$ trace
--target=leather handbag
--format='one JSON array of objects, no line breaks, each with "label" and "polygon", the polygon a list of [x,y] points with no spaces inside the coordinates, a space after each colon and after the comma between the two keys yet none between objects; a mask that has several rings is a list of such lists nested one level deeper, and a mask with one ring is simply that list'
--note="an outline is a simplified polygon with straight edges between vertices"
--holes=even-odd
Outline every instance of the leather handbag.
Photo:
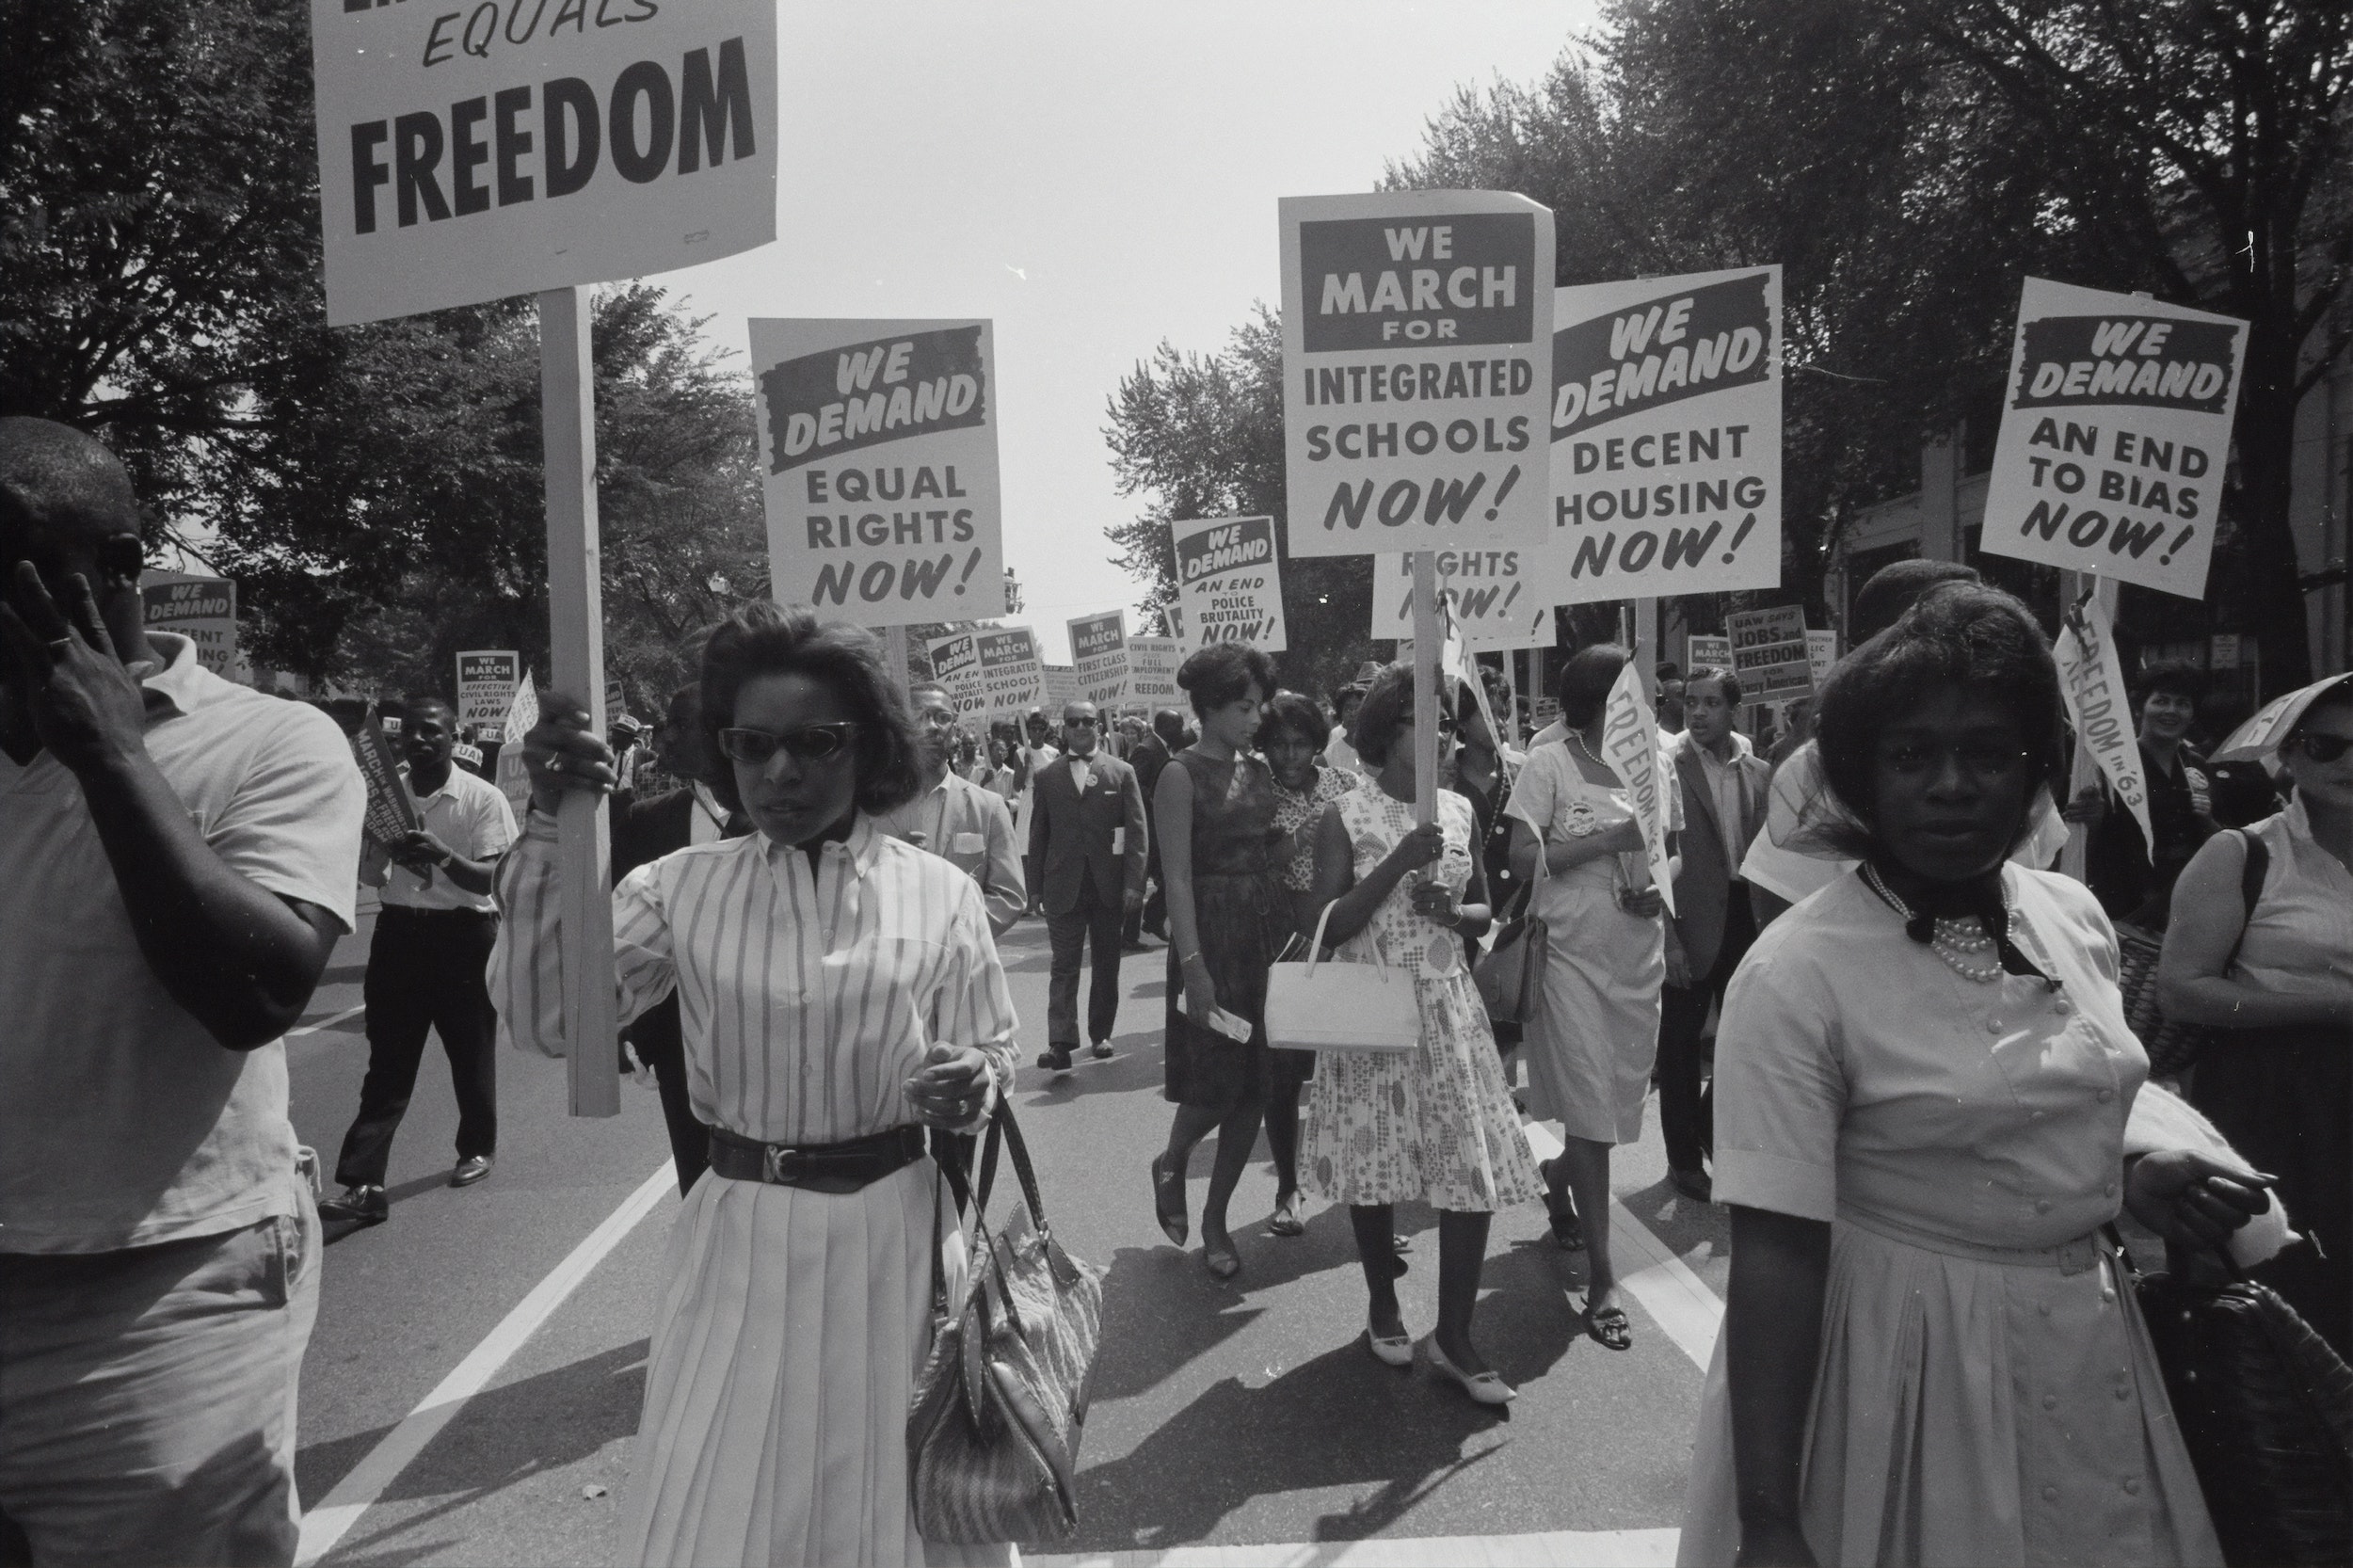
[{"label": "leather handbag", "polygon": [[2136,1278],[2137,1300],[2157,1353],[2174,1416],[2195,1468],[2228,1565],[2344,1564],[2353,1560],[2353,1371],[2276,1291],[2217,1264],[2185,1272],[2177,1263],[2167,1272]]},{"label": "leather handbag", "polygon": [[1420,1042],[1420,1019],[1414,978],[1404,969],[1391,968],[1376,956],[1373,964],[1320,959],[1333,904],[1327,904],[1319,919],[1313,941],[1303,962],[1279,962],[1270,966],[1264,1016],[1267,1038],[1271,1046],[1301,1050],[1402,1053],[1417,1050]]},{"label": "leather handbag", "polygon": [[1520,888],[1488,952],[1474,965],[1473,975],[1492,1023],[1524,1027],[1533,1020],[1541,1003],[1544,965],[1548,947],[1548,927],[1543,917],[1535,912],[1534,883]]},{"label": "leather handbag", "polygon": [[[2201,1052],[2218,1032],[2207,1026],[2167,1020],[2159,1005],[2156,979],[2164,941],[2161,935],[2120,920],[2114,925],[2119,949],[2120,986],[2127,1023],[2145,1047],[2152,1079],[2176,1079],[2194,1066]],[[2239,829],[2245,850],[2240,893],[2246,919],[2252,920],[2267,872],[2268,852],[2262,839]],[[2236,957],[2236,943],[2225,963],[2226,971]]]},{"label": "leather handbag", "polygon": [[[1069,1539],[1078,1526],[1075,1480],[1091,1370],[1100,1343],[1101,1271],[1067,1255],[1049,1231],[1031,1160],[1010,1106],[999,1102],[982,1150],[977,1186],[969,1180],[952,1139],[935,1137],[935,1154],[960,1209],[969,1206],[973,1255],[961,1303],[951,1304],[939,1270],[939,1206],[935,1202],[934,1342],[916,1381],[906,1427],[910,1484],[917,1528],[926,1540],[947,1544],[1049,1543]],[[1000,1145],[1010,1151],[1024,1200],[1003,1225],[990,1230],[984,1215]]]}]

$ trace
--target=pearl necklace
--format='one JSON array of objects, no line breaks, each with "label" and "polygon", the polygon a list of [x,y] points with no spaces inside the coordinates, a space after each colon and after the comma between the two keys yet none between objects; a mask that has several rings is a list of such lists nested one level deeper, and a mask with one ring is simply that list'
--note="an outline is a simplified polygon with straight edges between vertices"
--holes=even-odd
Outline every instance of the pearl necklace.
[{"label": "pearl necklace", "polygon": [[1578,748],[1594,766],[1615,773],[1592,749],[1580,729],[1572,728],[1569,732],[1575,739]]},{"label": "pearl necklace", "polygon": [[[1996,950],[1998,945],[1977,919],[1936,919],[1930,946],[1940,958],[1965,980],[1979,984],[1996,983],[2004,972],[1998,955],[1989,965],[1977,956]],[[1875,868],[1866,863],[1862,872],[1867,883],[1908,924],[1917,917],[1909,905],[1886,885]],[[2011,910],[2004,906],[2005,932],[2009,929]]]}]

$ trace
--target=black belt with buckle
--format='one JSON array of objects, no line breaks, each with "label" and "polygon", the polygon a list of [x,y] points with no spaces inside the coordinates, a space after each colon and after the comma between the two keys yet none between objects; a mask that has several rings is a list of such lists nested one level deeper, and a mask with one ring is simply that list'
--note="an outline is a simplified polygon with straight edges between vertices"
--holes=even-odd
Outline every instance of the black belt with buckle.
[{"label": "black belt with buckle", "polygon": [[825,1144],[790,1145],[760,1143],[714,1127],[710,1133],[711,1168],[716,1175],[730,1179],[789,1186],[834,1194],[856,1192],[924,1157],[928,1143],[923,1128],[909,1126],[850,1141]]}]

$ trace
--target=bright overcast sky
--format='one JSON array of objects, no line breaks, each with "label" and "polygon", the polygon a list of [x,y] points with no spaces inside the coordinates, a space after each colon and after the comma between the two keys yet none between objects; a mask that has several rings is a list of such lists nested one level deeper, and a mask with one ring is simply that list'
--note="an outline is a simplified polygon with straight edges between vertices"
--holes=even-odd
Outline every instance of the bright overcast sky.
[{"label": "bright overcast sky", "polygon": [[1141,499],[1117,496],[1101,431],[1115,383],[1164,338],[1186,351],[1217,350],[1259,299],[1278,303],[1277,198],[1372,189],[1387,162],[1417,152],[1425,123],[1462,84],[1536,80],[1594,17],[1593,0],[1186,0],[1174,4],[911,4],[785,1],[781,8],[778,242],[744,255],[659,279],[705,315],[713,339],[742,355],[747,316],[992,317],[998,350],[1005,550],[1049,661],[1067,662],[1065,618],[1136,602],[1140,586],[1112,563],[1105,527],[1134,516]]}]

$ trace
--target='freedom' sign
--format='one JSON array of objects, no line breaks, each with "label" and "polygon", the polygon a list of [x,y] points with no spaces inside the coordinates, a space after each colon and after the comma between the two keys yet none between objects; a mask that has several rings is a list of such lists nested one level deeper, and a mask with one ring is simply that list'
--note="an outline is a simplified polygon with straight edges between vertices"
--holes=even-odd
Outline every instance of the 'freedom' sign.
[{"label": "'freedom' sign", "polygon": [[656,273],[736,254],[774,238],[776,120],[776,7],[759,0],[479,0],[430,7],[373,0],[312,0],[316,134],[328,322],[343,326],[542,290]]},{"label": "'freedom' sign", "polygon": [[749,328],[774,600],[808,605],[821,616],[872,627],[984,619],[1005,614],[992,338],[988,322],[751,319]]},{"label": "'freedom' sign", "polygon": [[1421,191],[1281,200],[1285,411],[1289,552],[1300,557],[1535,545],[1545,533],[1548,486],[1546,428],[1553,311],[1553,223],[1550,212],[1521,196],[1497,192]]},{"label": "'freedom' sign", "polygon": [[2013,360],[1985,509],[1980,546],[1986,551],[2112,578],[2195,599],[2203,597],[2247,337],[2246,323],[2175,305],[2029,278],[2025,281]]}]

